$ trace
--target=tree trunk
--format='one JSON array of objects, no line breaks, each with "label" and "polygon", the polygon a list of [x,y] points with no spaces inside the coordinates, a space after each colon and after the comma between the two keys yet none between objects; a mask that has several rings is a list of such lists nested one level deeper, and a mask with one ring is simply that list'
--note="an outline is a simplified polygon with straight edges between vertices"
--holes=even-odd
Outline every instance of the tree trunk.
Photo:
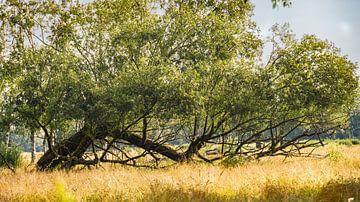
[{"label": "tree trunk", "polygon": [[222,143],[221,141],[221,154],[224,154],[225,146],[225,136],[222,136],[221,139]]},{"label": "tree trunk", "polygon": [[73,135],[69,138],[61,142],[54,147],[53,151],[49,150],[41,157],[37,163],[38,170],[50,170],[60,166],[67,161],[80,158],[91,144],[94,139],[99,139],[103,138],[107,136],[112,136],[116,138],[124,140],[136,146],[148,151],[152,151],[167,157],[168,158],[178,162],[182,161],[186,158],[183,154],[178,152],[169,145],[166,145],[152,141],[153,140],[148,139],[144,141],[142,137],[134,134],[128,133],[123,133],[119,131],[112,132],[110,135],[105,129],[99,130],[93,138],[86,134],[87,129],[83,128],[78,132]]},{"label": "tree trunk", "polygon": [[145,139],[145,140],[141,137],[137,135],[129,133],[122,133],[118,131],[119,132],[114,132],[112,133],[116,138],[128,141],[130,143],[147,151],[153,151],[166,157],[172,160],[179,162],[179,161],[183,161],[184,157],[185,156],[181,153],[180,153],[173,148],[169,145],[161,144],[149,139]]},{"label": "tree trunk", "polygon": [[55,134],[53,130],[51,128],[50,132],[50,136],[49,139],[50,137],[49,141],[51,145],[52,148],[55,144]]},{"label": "tree trunk", "polygon": [[46,137],[44,137],[43,142],[43,151],[45,154],[46,150],[46,143],[47,145],[46,141]]},{"label": "tree trunk", "polygon": [[194,155],[198,153],[198,152],[205,144],[205,142],[207,138],[206,136],[201,136],[203,137],[199,137],[192,142],[190,144],[188,148],[183,157],[184,161],[186,160],[190,160]]},{"label": "tree trunk", "polygon": [[111,136],[115,138],[120,139],[127,141],[132,144],[145,150],[155,152],[164,156],[170,159],[178,162],[185,161],[192,158],[203,145],[202,139],[198,139],[197,141],[192,143],[187,151],[183,153],[178,152],[177,150],[168,145],[156,142],[150,139],[147,139],[144,141],[143,137],[135,134],[130,133],[126,133],[119,131],[114,131],[110,133],[105,129],[98,129],[94,136],[91,137],[87,132],[88,131],[85,127],[73,135],[69,138],[60,142],[54,146],[53,150],[47,150],[37,163],[38,170],[50,170],[62,165],[67,162],[73,160],[80,159],[86,150],[91,144],[93,140],[98,139],[102,139],[107,136]]},{"label": "tree trunk", "polygon": [[35,135],[35,131],[31,130],[30,143],[31,141],[31,164],[35,162],[36,154],[36,148]]},{"label": "tree trunk", "polygon": [[38,169],[41,170],[53,169],[60,165],[65,161],[76,158],[80,158],[86,150],[91,144],[93,138],[96,139],[100,138],[101,134],[96,133],[95,137],[91,137],[87,132],[89,131],[85,126],[83,129],[71,136],[71,137],[60,142],[50,150],[46,151],[42,157],[38,160],[37,165]]},{"label": "tree trunk", "polygon": [[8,147],[12,146],[11,145],[11,138],[10,133],[7,133],[5,139],[5,145]]},{"label": "tree trunk", "polygon": [[258,139],[255,143],[256,147],[256,149],[262,149],[262,141],[261,143]]}]

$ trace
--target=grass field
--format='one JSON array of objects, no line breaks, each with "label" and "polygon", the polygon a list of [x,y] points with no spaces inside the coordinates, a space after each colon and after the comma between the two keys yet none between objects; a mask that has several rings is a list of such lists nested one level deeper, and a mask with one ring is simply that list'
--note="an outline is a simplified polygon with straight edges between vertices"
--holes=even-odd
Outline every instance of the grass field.
[{"label": "grass field", "polygon": [[198,164],[189,164],[177,165],[162,169],[133,168],[118,166],[114,167],[109,165],[92,169],[76,170],[68,172],[61,171],[51,172],[37,172],[31,167],[19,169],[15,175],[6,170],[0,170],[0,201],[360,201],[360,145],[351,146],[330,144],[324,148],[320,148],[317,153],[328,154],[328,158],[290,158],[286,159],[273,157],[257,162],[248,162],[239,166],[231,167],[225,167],[220,165]]}]

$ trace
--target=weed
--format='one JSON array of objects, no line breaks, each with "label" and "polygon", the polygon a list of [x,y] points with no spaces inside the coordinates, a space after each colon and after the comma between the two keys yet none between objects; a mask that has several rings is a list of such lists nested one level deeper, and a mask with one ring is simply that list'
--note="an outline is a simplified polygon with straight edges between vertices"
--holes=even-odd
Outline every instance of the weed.
[{"label": "weed", "polygon": [[59,179],[58,178],[55,182],[55,189],[56,197],[57,201],[64,202],[74,202],[76,201],[76,197],[72,194],[66,190],[65,183],[63,180]]},{"label": "weed", "polygon": [[343,154],[341,152],[334,148],[331,148],[328,153],[328,156],[331,162],[339,162],[339,161],[344,159],[345,158]]}]

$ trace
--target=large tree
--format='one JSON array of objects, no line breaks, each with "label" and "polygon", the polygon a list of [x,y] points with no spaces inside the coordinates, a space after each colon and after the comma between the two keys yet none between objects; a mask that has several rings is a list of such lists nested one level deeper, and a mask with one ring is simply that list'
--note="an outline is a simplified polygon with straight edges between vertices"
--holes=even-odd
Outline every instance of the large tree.
[{"label": "large tree", "polygon": [[[253,6],[247,1],[191,1],[122,0],[98,1],[85,4],[68,1],[57,2],[29,2],[5,1],[1,6],[3,48],[1,61],[2,93],[2,115],[13,117],[8,123],[25,127],[32,131],[42,131],[48,142],[49,149],[36,164],[41,170],[60,166],[66,168],[79,164],[95,164],[99,162],[110,162],[136,165],[138,158],[153,158],[157,163],[161,156],[178,162],[191,160],[196,156],[205,161],[214,161],[203,156],[201,149],[207,145],[221,145],[223,156],[234,155],[260,157],[271,155],[289,154],[309,145],[306,140],[331,132],[344,123],[347,108],[352,104],[357,86],[355,74],[356,65],[340,54],[339,50],[330,43],[309,35],[297,41],[286,27],[275,26],[271,40],[274,48],[267,64],[260,63],[263,41],[259,39],[257,28],[251,18]],[[139,148],[136,155],[131,156],[126,147]],[[66,138],[53,146],[54,136]],[[93,153],[88,159],[84,154],[87,150]]]}]

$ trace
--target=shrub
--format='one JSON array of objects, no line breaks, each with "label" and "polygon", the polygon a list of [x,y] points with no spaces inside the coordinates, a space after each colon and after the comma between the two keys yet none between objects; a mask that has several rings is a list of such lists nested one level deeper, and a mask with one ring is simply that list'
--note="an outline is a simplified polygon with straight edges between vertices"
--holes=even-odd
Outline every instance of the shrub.
[{"label": "shrub", "polygon": [[343,145],[350,146],[352,145],[352,141],[349,139],[344,139],[342,140],[337,140],[337,142],[339,145]]},{"label": "shrub", "polygon": [[221,165],[223,165],[225,167],[234,167],[242,165],[244,165],[246,161],[247,160],[243,158],[238,156],[232,155],[227,157],[223,160],[222,159]]},{"label": "shrub", "polygon": [[8,147],[1,143],[0,144],[0,167],[7,167],[7,164],[13,168],[17,168],[17,167],[21,166],[22,161],[21,154],[21,150],[17,147]]},{"label": "shrub", "polygon": [[338,139],[334,140],[328,140],[324,141],[327,143],[331,143],[333,142],[339,145],[344,145],[349,146],[354,145],[358,145],[360,144],[360,140],[358,139]]},{"label": "shrub", "polygon": [[353,145],[357,145],[360,144],[360,140],[358,139],[352,139],[351,141]]}]

